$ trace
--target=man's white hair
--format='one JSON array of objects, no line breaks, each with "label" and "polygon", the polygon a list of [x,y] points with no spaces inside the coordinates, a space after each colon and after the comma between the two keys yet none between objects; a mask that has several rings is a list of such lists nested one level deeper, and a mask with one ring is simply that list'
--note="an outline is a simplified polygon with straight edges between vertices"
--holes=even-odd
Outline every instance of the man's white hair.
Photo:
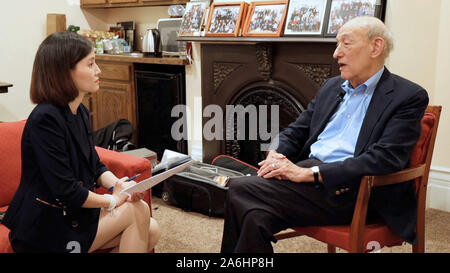
[{"label": "man's white hair", "polygon": [[391,33],[383,22],[379,19],[375,17],[369,16],[359,16],[361,17],[356,17],[352,19],[345,23],[343,27],[354,27],[361,28],[365,30],[369,39],[370,40],[375,38],[380,37],[384,40],[384,44],[383,57],[387,59],[394,46],[393,41],[393,37]]}]

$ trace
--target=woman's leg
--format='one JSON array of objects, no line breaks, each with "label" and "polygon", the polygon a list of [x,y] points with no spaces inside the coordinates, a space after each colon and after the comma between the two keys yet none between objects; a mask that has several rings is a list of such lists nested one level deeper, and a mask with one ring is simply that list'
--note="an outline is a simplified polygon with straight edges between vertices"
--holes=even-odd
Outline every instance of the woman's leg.
[{"label": "woman's leg", "polygon": [[99,224],[96,236],[88,252],[92,252],[98,249],[103,249],[109,247],[113,247],[118,246],[118,252],[148,252],[150,217],[150,210],[148,204],[143,201],[138,201],[136,202],[126,202],[122,205],[114,210],[114,215],[107,211],[102,210],[100,214]]},{"label": "woman's leg", "polygon": [[[154,219],[150,217],[150,225],[148,230],[149,234],[148,247],[148,252],[150,252],[155,246],[159,240],[161,234],[158,222]],[[113,248],[110,253],[115,253],[119,252],[119,246],[121,237],[121,233],[119,235],[98,249],[106,249]]]},{"label": "woman's leg", "polygon": [[150,220],[149,233],[148,247],[148,251],[151,251],[155,247],[161,236],[161,233],[160,228],[158,223],[155,219],[151,218]]}]

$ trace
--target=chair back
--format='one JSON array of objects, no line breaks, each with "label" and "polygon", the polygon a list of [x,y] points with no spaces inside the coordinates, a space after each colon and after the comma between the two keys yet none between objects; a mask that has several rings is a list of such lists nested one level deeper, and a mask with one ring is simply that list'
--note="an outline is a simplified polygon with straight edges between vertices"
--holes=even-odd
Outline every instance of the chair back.
[{"label": "chair back", "polygon": [[428,106],[425,112],[424,116],[421,121],[421,126],[422,128],[420,137],[413,150],[410,157],[410,161],[411,167],[416,167],[425,164],[425,172],[424,176],[416,179],[415,182],[416,195],[420,194],[421,189],[426,189],[428,183],[428,179],[434,147],[440,116],[442,106]]},{"label": "chair back", "polygon": [[26,120],[13,122],[4,122],[0,123],[0,196],[0,207],[6,206],[10,204],[15,193],[19,185],[21,176],[21,139]]},{"label": "chair back", "polygon": [[421,253],[425,252],[425,220],[426,196],[429,174],[431,163],[440,117],[442,106],[428,106],[422,119],[422,130],[420,138],[416,144],[410,157],[412,167],[422,164],[425,164],[425,168],[423,176],[416,179],[415,182],[415,186],[417,198],[417,214],[416,231],[418,240],[417,244],[413,245],[413,252],[417,253]]}]

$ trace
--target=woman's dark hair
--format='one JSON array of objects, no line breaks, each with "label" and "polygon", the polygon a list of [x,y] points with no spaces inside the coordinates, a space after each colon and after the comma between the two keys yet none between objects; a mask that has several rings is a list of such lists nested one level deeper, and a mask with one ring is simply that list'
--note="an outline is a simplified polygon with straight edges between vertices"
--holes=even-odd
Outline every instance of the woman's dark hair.
[{"label": "woman's dark hair", "polygon": [[90,53],[93,49],[93,43],[83,36],[70,32],[56,32],[47,37],[41,44],[36,54],[33,67],[30,91],[30,97],[32,102],[37,104],[47,102],[62,106],[66,105],[77,97],[79,93],[72,79],[70,71],[75,68],[76,64]]}]

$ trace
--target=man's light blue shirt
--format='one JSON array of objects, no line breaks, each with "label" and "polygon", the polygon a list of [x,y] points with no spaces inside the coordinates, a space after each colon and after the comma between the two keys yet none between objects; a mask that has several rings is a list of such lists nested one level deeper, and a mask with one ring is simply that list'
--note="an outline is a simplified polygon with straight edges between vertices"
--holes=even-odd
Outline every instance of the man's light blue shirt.
[{"label": "man's light blue shirt", "polygon": [[331,162],[342,161],[349,157],[353,157],[360,130],[374,91],[384,71],[384,66],[381,69],[364,83],[354,89],[347,79],[341,86],[346,93],[337,111],[331,118],[323,131],[318,137],[317,141],[311,145],[311,149],[310,158],[315,158],[327,163]]}]

